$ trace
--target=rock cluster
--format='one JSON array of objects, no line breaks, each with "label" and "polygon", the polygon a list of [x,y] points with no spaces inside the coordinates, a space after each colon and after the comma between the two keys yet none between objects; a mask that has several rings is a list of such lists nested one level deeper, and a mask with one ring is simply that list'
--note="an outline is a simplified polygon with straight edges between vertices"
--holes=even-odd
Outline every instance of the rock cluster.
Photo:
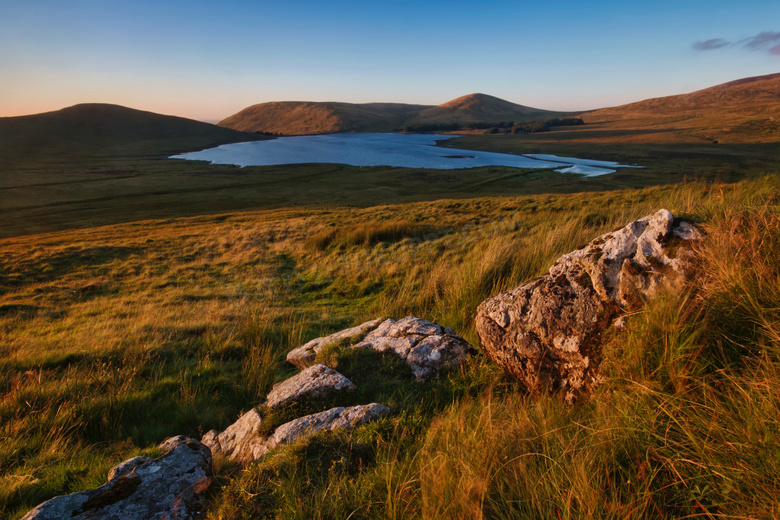
[{"label": "rock cluster", "polygon": [[391,413],[387,406],[376,403],[346,407],[337,407],[294,419],[274,428],[264,427],[264,414],[289,407],[292,403],[322,399],[326,396],[356,390],[354,383],[331,367],[314,363],[318,350],[337,344],[350,348],[371,348],[381,351],[392,351],[407,362],[418,379],[428,379],[451,367],[460,365],[474,349],[451,330],[421,319],[409,317],[398,321],[377,319],[323,338],[318,338],[295,350],[288,358],[303,371],[273,387],[262,406],[250,410],[222,432],[211,430],[198,441],[181,436],[168,439],[158,447],[165,452],[160,458],[136,457],[117,465],[108,473],[108,482],[99,488],[54,498],[40,505],[26,515],[23,520],[78,519],[147,519],[186,520],[198,514],[203,496],[210,483],[212,455],[219,455],[247,464],[298,440],[322,431],[348,430]]},{"label": "rock cluster", "polygon": [[108,482],[99,488],[57,497],[41,504],[27,514],[22,520],[57,520],[66,519],[82,520],[104,518],[108,519],[139,520],[157,519],[162,520],[183,520],[193,518],[200,512],[205,492],[209,486],[212,467],[211,451],[200,442],[181,436],[166,439],[159,447],[166,452],[160,458],[137,457],[124,462],[112,469],[108,475]]},{"label": "rock cluster", "polygon": [[702,238],[700,232],[690,224],[675,218],[665,209],[631,223],[617,231],[600,236],[582,248],[560,257],[544,276],[482,302],[477,311],[476,326],[484,353],[532,390],[561,390],[570,402],[598,383],[601,334],[618,315],[657,295],[663,289],[678,285],[688,277],[692,254],[691,243]]},{"label": "rock cluster", "polygon": [[[322,398],[332,394],[354,390],[355,384],[335,370],[322,364],[314,364],[318,353],[329,347],[356,348],[369,348],[382,352],[391,351],[408,363],[417,380],[427,380],[453,367],[460,366],[475,349],[450,329],[419,318],[407,317],[397,321],[391,319],[370,321],[325,337],[317,338],[291,351],[287,357],[288,361],[302,369],[300,373],[275,386],[259,409],[270,410],[298,401]],[[264,456],[271,450],[318,432],[353,428],[388,414],[391,410],[383,404],[372,403],[367,405],[334,408],[295,419],[279,426],[272,433],[263,428],[263,414],[257,409],[252,409],[221,433],[213,429],[201,439],[213,452],[243,464],[247,464]]]},{"label": "rock cluster", "polygon": [[461,365],[475,352],[474,348],[460,336],[455,335],[453,330],[416,317],[406,317],[398,321],[391,319],[370,321],[349,329],[324,337],[315,339],[288,353],[287,360],[299,368],[304,368],[315,362],[317,354],[325,348],[336,345],[342,345],[346,348],[370,348],[382,352],[391,351],[407,363],[418,380],[427,381],[450,369]]}]

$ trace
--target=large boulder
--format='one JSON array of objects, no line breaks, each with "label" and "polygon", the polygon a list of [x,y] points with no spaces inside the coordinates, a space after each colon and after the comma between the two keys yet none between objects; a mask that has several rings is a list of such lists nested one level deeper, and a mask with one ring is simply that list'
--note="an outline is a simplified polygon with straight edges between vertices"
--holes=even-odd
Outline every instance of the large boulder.
[{"label": "large boulder", "polygon": [[159,447],[167,452],[159,458],[137,457],[124,462],[110,471],[108,482],[99,488],[57,497],[43,503],[28,513],[22,520],[59,520],[63,519],[86,520],[106,519],[139,520],[157,519],[162,520],[183,520],[198,517],[205,494],[210,482],[212,459],[208,448],[196,440],[178,436],[166,440]]},{"label": "large boulder", "polygon": [[568,401],[572,401],[598,383],[602,333],[618,315],[641,305],[664,289],[680,285],[689,275],[692,256],[691,243],[702,238],[698,230],[688,223],[675,218],[665,209],[631,223],[619,230],[598,237],[582,248],[560,257],[545,275],[519,287],[486,300],[477,309],[476,326],[484,354],[532,390],[562,390]]},{"label": "large boulder", "polygon": [[464,363],[475,350],[472,346],[448,327],[444,327],[423,319],[409,316],[397,321],[393,319],[374,320],[329,336],[315,339],[289,353],[286,359],[300,368],[308,366],[315,361],[316,353],[329,346],[341,346],[345,348],[370,348],[382,352],[393,352],[408,364],[416,378],[422,381],[429,380],[450,369]]},{"label": "large boulder", "polygon": [[324,365],[318,364],[307,368],[298,374],[274,386],[272,390],[267,397],[266,406],[272,409],[282,406],[288,403],[302,400],[308,398],[320,398],[332,393],[355,390],[356,386],[347,378],[335,370]]}]

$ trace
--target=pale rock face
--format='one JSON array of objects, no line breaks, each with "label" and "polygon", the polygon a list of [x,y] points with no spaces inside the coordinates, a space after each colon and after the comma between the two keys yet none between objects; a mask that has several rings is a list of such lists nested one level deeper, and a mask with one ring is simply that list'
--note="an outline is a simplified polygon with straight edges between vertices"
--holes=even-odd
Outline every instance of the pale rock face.
[{"label": "pale rock face", "polygon": [[214,455],[219,455],[244,463],[255,459],[254,454],[266,439],[261,435],[262,417],[256,408],[248,411],[222,433],[212,430],[206,433],[200,442],[209,447]]},{"label": "pale rock face", "polygon": [[339,407],[297,419],[279,426],[265,444],[267,451],[315,434],[322,431],[349,430],[366,423],[380,418],[390,413],[390,409],[384,405],[376,403],[349,407]]},{"label": "pale rock face", "polygon": [[615,318],[626,310],[638,307],[661,291],[680,286],[690,274],[693,242],[703,239],[701,233],[690,224],[674,218],[668,210],[661,211],[633,222],[617,231],[600,236],[582,248],[561,256],[544,276],[482,302],[477,310],[476,325],[485,354],[532,390],[562,390],[570,402],[599,382],[598,365],[592,361],[600,358],[601,333]]},{"label": "pale rock face", "polygon": [[324,348],[330,345],[355,337],[359,338],[365,336],[365,334],[374,329],[383,321],[379,318],[339,332],[330,335],[325,337],[316,338],[288,353],[286,360],[300,369],[304,369],[314,363],[317,353]]},{"label": "pale rock face", "polygon": [[363,340],[351,348],[371,348],[381,352],[392,351],[407,363],[418,380],[427,381],[446,371],[459,366],[466,362],[475,350],[471,345],[462,338],[454,334],[452,330],[416,317],[406,317],[397,321],[390,319],[384,321],[377,328],[366,335]]},{"label": "pale rock face", "polygon": [[350,380],[335,370],[319,363],[307,368],[298,374],[274,386],[273,390],[268,394],[266,404],[271,409],[309,397],[314,398],[323,397],[331,393],[355,390],[355,386]]},{"label": "pale rock face", "polygon": [[374,320],[323,338],[317,338],[288,353],[287,360],[301,368],[312,363],[318,350],[348,338],[354,343],[346,348],[370,348],[380,352],[392,352],[407,363],[418,380],[425,381],[438,376],[443,372],[462,365],[475,352],[474,348],[462,338],[454,334],[453,330],[420,318],[410,316],[397,321],[393,319]]},{"label": "pale rock face", "polygon": [[168,439],[159,447],[167,452],[159,458],[137,457],[124,462],[110,471],[108,482],[99,488],[57,497],[43,503],[28,513],[23,520],[55,520],[68,519],[83,520],[106,519],[140,520],[154,519],[163,520],[184,520],[198,517],[201,510],[206,491],[209,487],[212,461],[209,449],[198,441],[180,436]]}]

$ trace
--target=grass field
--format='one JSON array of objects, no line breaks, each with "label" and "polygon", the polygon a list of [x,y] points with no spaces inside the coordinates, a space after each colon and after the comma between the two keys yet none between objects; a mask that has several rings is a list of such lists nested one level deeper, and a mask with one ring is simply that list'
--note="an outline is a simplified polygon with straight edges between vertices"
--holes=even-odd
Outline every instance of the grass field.
[{"label": "grass field", "polygon": [[[661,206],[698,221],[708,233],[701,277],[684,295],[671,295],[629,320],[629,331],[608,341],[607,383],[587,406],[569,408],[553,395],[531,400],[479,356],[465,371],[425,387],[403,376],[375,380],[378,396],[394,408],[393,416],[349,435],[318,436],[286,454],[242,470],[218,460],[208,518],[524,518],[774,517],[778,477],[778,415],[780,226],[776,177],[723,185],[699,181],[634,190],[458,198],[363,207],[309,206],[133,222],[6,238],[0,242],[1,293],[0,410],[0,515],[16,519],[45,498],[101,484],[109,467],[133,455],[148,453],[167,435],[199,435],[212,428],[222,429],[263,398],[274,382],[294,373],[283,361],[286,352],[306,340],[373,317],[416,315],[450,326],[477,345],[472,316],[480,300],[543,272],[557,256]],[[342,360],[345,373],[358,378],[372,360]]]},{"label": "grass field", "polygon": [[465,370],[424,386],[392,363],[376,371],[380,359],[358,356],[339,358],[339,368],[365,389],[355,399],[382,401],[394,409],[389,418],[347,434],[322,435],[244,470],[218,459],[206,518],[774,518],[780,477],[780,292],[780,188],[777,144],[627,143],[613,130],[587,126],[528,136],[469,136],[450,141],[453,146],[516,153],[552,153],[646,165],[590,180],[538,170],[504,168],[440,171],[313,164],[278,167],[239,168],[169,160],[164,153],[186,149],[187,142],[137,143],[103,152],[44,154],[4,151],[0,186],[0,484],[0,517],[17,518],[48,497],[101,485],[110,466],[137,454],[154,454],[154,446],[168,436],[222,429],[263,398],[273,383],[295,373],[283,360],[287,351],[312,338],[376,317],[416,315],[449,326],[477,346],[473,315],[481,300],[543,273],[559,255],[663,206],[696,222],[707,232],[699,276],[683,294],[670,294],[629,319],[627,332],[607,337],[603,369],[608,379],[588,404],[569,408],[555,395],[530,398],[479,355]]}]

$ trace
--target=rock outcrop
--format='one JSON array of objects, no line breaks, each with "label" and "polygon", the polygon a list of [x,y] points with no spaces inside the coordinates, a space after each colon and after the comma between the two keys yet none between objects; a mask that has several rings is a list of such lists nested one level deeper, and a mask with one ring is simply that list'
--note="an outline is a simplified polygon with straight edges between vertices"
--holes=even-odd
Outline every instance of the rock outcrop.
[{"label": "rock outcrop", "polygon": [[313,340],[289,353],[286,359],[301,369],[313,362],[316,357],[316,353],[329,346],[341,345],[345,348],[371,348],[381,352],[392,351],[409,365],[417,379],[423,381],[429,380],[448,370],[464,363],[475,350],[469,343],[459,336],[455,335],[453,330],[416,317],[406,317],[400,320],[388,319],[383,321],[374,320],[329,336]]},{"label": "rock outcrop", "polygon": [[600,236],[582,248],[562,256],[550,269],[548,274],[512,290],[486,300],[477,309],[476,326],[484,353],[506,371],[516,377],[531,390],[561,390],[570,402],[599,382],[598,369],[602,332],[620,313],[640,306],[645,301],[657,295],[662,289],[680,285],[687,277],[692,256],[691,243],[702,238],[700,232],[688,223],[674,218],[668,210],[661,211],[631,223],[620,230]]},{"label": "rock outcrop", "polygon": [[85,520],[104,519],[145,520],[151,519],[180,520],[195,518],[201,509],[202,501],[210,482],[212,459],[208,448],[196,440],[179,436],[167,439],[159,447],[167,452],[159,458],[137,457],[124,462],[109,471],[108,482],[99,488],[57,497],[41,504],[26,515],[22,520],[59,520],[64,519]]},{"label": "rock outcrop", "polygon": [[314,398],[323,397],[328,394],[355,390],[355,386],[350,380],[335,370],[324,365],[318,364],[307,368],[298,374],[274,386],[273,390],[268,395],[265,405],[271,409],[279,407],[290,402],[299,401],[306,398]]}]

